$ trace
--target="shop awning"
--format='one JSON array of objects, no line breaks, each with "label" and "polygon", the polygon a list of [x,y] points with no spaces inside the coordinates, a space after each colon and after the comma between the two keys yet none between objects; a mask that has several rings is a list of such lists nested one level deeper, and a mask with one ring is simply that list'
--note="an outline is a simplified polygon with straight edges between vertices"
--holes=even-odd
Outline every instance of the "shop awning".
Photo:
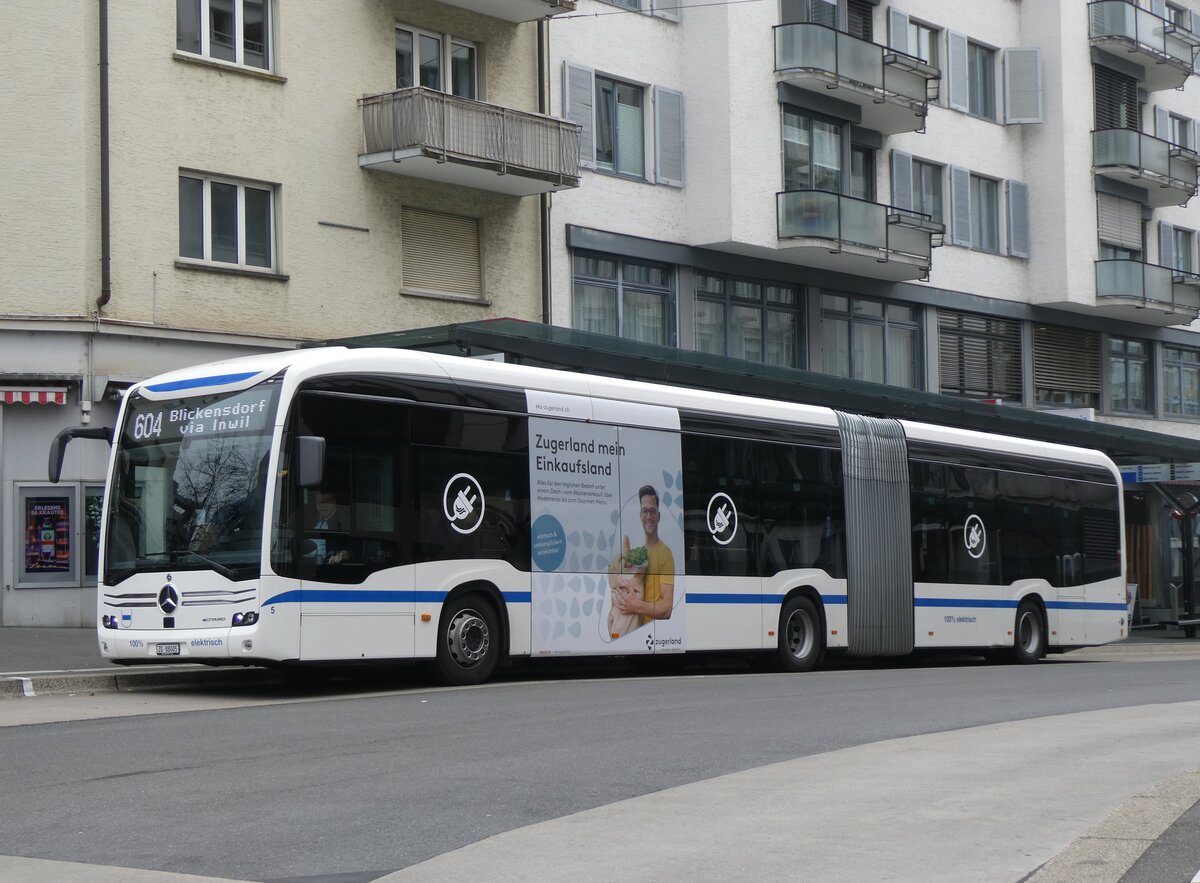
[{"label": "shop awning", "polygon": [[63,387],[0,387],[0,404],[10,405],[19,404],[47,404],[66,405],[67,388]]}]

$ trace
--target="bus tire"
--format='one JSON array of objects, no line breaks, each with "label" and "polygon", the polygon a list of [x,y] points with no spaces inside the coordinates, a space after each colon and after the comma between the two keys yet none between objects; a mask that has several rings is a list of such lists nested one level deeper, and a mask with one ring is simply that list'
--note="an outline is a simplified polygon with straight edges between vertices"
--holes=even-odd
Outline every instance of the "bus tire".
[{"label": "bus tire", "polygon": [[1047,644],[1046,624],[1039,607],[1034,601],[1025,600],[1019,605],[1016,615],[1014,629],[1014,644],[1012,652],[1012,660],[1019,664],[1028,664],[1035,663],[1045,655]]},{"label": "bus tire", "polygon": [[501,635],[497,615],[491,603],[478,594],[467,594],[454,599],[444,609],[441,617],[436,661],[438,669],[444,680],[451,685],[471,685],[483,683],[491,676],[499,660]]},{"label": "bus tire", "polygon": [[780,669],[789,672],[805,672],[811,670],[819,661],[823,648],[823,633],[820,616],[814,603],[807,596],[792,597],[781,609],[776,657]]}]

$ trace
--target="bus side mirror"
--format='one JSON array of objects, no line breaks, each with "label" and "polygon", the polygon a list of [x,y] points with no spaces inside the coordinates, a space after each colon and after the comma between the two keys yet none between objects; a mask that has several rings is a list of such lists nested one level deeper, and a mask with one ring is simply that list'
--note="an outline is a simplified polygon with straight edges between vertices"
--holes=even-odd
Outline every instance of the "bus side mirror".
[{"label": "bus side mirror", "polygon": [[112,427],[94,427],[80,426],[78,427],[69,427],[60,431],[51,443],[48,466],[48,476],[51,483],[57,484],[60,479],[66,446],[74,438],[88,438],[108,441],[111,446],[113,431]]},{"label": "bus side mirror", "polygon": [[326,441],[324,437],[318,436],[296,436],[295,463],[299,487],[317,487],[322,483],[325,463]]}]

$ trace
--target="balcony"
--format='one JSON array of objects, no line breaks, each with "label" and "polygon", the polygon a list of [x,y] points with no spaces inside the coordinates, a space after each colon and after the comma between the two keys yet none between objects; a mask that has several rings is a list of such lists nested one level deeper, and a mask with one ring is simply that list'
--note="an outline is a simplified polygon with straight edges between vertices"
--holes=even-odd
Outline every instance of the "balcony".
[{"label": "balcony", "polygon": [[580,180],[579,149],[579,126],[568,121],[463,98],[419,86],[360,99],[364,147],[359,156],[359,167],[518,196],[532,195],[578,187]]},{"label": "balcony", "polygon": [[1193,72],[1196,53],[1200,39],[1190,31],[1137,5],[1133,0],[1093,0],[1089,4],[1090,44],[1142,66],[1145,71],[1143,85],[1149,92],[1182,87],[1188,76]]},{"label": "balcony", "polygon": [[483,15],[515,23],[525,22],[574,11],[577,5],[575,0],[441,0],[447,5],[454,6]]},{"label": "balcony", "polygon": [[1187,324],[1200,316],[1200,276],[1129,259],[1113,259],[1096,261],[1096,305],[1106,316],[1122,321],[1163,326]]},{"label": "balcony", "polygon": [[931,249],[941,245],[944,226],[931,221],[928,216],[848,196],[818,190],[800,190],[777,193],[777,217],[779,248],[791,253],[799,264],[885,280],[900,281],[927,278],[931,264]]},{"label": "balcony", "polygon": [[1146,189],[1150,206],[1184,205],[1197,191],[1197,156],[1192,152],[1155,137],[1129,129],[1105,129],[1093,132],[1093,167],[1096,175],[1127,183],[1131,182]]},{"label": "balcony", "polygon": [[886,134],[924,130],[929,101],[937,98],[941,71],[916,58],[861,39],[823,25],[806,23],[775,26],[775,69],[780,80],[811,90],[820,90],[831,97],[856,105],[861,109],[861,126]]}]

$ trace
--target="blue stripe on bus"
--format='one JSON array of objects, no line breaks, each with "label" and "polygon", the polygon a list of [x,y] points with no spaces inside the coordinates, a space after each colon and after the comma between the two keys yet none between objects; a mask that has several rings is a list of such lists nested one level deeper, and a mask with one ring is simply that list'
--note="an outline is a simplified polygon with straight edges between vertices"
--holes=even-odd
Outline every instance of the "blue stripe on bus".
[{"label": "blue stripe on bus", "polygon": [[1050,601],[1045,603],[1048,609],[1071,610],[1093,610],[1124,611],[1128,610],[1127,604],[1120,602],[1087,602],[1065,601]]},{"label": "blue stripe on bus", "polygon": [[150,385],[145,388],[155,392],[163,392],[229,384],[238,382],[256,376],[259,372],[246,372],[242,373],[193,378]]},{"label": "blue stripe on bus", "polygon": [[[291,603],[417,603],[423,602],[440,603],[445,601],[448,591],[441,591],[334,589],[300,589],[292,590],[276,595],[265,601],[263,605]],[[503,597],[509,603],[531,603],[531,592],[504,592]]]}]

